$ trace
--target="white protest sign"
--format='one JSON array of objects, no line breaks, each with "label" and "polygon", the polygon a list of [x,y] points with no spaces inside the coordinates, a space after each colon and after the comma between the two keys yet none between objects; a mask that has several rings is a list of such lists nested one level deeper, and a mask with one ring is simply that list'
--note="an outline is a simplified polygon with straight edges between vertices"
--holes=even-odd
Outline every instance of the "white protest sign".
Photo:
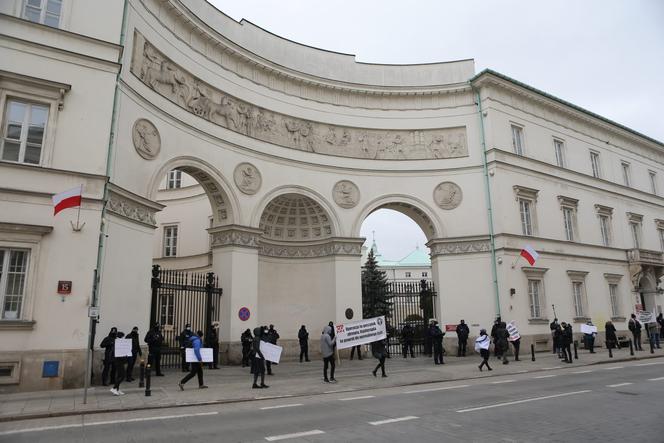
[{"label": "white protest sign", "polygon": [[488,336],[481,336],[476,339],[475,344],[475,350],[478,351],[481,349],[488,350],[490,346],[491,341]]},{"label": "white protest sign", "polygon": [[510,321],[506,326],[506,328],[509,334],[510,334],[509,341],[515,341],[519,339],[520,339],[520,335],[516,326],[516,325],[515,321]]},{"label": "white protest sign", "polygon": [[127,357],[125,356],[132,357],[132,340],[128,339],[116,338],[114,346],[115,350],[114,357]]},{"label": "white protest sign", "polygon": [[[213,362],[213,348],[200,348],[200,355],[201,353],[202,362]],[[194,362],[199,362],[196,356],[193,348],[186,348],[185,351],[186,355],[185,356],[187,363]]]},{"label": "white protest sign", "polygon": [[260,341],[260,350],[264,357],[266,361],[268,361],[279,364],[280,358],[283,348],[279,346],[263,341]]},{"label": "white protest sign", "polygon": [[350,348],[354,346],[371,343],[386,338],[386,324],[384,316],[383,316],[336,325],[336,341],[338,349]]},{"label": "white protest sign", "polygon": [[586,334],[590,334],[597,333],[597,327],[593,325],[582,324],[580,327],[582,333]]},{"label": "white protest sign", "polygon": [[656,321],[656,317],[654,309],[652,312],[642,311],[637,311],[636,314],[637,320],[643,324],[651,323],[655,323]]}]

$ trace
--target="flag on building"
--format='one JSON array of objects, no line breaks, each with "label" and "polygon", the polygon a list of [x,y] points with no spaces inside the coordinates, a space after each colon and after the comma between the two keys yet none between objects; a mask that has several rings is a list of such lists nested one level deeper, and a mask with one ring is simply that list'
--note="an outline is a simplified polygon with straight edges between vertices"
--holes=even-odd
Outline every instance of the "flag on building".
[{"label": "flag on building", "polygon": [[53,196],[52,199],[54,207],[54,215],[63,210],[69,208],[76,207],[81,205],[82,191],[82,184],[81,186],[68,190],[64,191]]},{"label": "flag on building", "polygon": [[538,258],[539,258],[539,254],[529,245],[527,245],[521,250],[520,254],[523,258],[527,260],[530,265],[533,266]]}]

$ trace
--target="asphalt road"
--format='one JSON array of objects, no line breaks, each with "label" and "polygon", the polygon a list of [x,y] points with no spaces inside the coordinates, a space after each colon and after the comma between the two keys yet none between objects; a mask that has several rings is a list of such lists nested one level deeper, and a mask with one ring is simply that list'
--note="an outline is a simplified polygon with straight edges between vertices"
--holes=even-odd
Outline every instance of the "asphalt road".
[{"label": "asphalt road", "polygon": [[510,442],[585,442],[602,441],[664,443],[664,357],[645,361],[557,369],[515,375],[402,387],[344,392],[343,380],[330,387],[330,393],[317,396],[269,398],[257,401],[201,407],[184,407],[115,414],[102,414],[0,423],[0,441],[23,442],[181,442],[192,441],[237,442],[262,441],[361,442],[439,442],[443,441]]}]

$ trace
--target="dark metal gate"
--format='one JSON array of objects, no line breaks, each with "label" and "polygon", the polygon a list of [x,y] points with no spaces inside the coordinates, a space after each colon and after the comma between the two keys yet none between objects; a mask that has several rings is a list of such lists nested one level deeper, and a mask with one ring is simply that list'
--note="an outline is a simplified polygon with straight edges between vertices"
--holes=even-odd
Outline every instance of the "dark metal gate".
[{"label": "dark metal gate", "polygon": [[184,328],[186,323],[190,323],[193,331],[201,330],[207,335],[212,323],[220,320],[220,310],[222,290],[219,286],[218,278],[212,272],[201,273],[161,269],[159,265],[154,265],[152,269],[152,279],[151,283],[152,293],[150,322],[153,326],[156,322],[161,325],[164,338],[164,343],[162,351],[161,367],[180,367],[180,348],[178,340],[180,333]]}]

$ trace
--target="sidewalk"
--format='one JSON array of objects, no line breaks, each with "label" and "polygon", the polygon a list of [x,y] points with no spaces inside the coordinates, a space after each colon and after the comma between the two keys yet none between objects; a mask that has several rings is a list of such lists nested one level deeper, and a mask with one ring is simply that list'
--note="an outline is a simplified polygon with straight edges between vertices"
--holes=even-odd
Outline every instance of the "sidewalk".
[{"label": "sidewalk", "polygon": [[504,375],[525,372],[548,370],[558,367],[572,367],[650,358],[664,357],[664,350],[635,352],[635,356],[631,357],[628,350],[622,349],[614,352],[614,358],[609,358],[607,349],[599,348],[594,355],[579,349],[579,359],[570,365],[561,363],[557,356],[547,353],[536,353],[536,361],[532,362],[529,354],[524,354],[520,362],[510,361],[509,365],[503,365],[494,357],[490,361],[494,370],[480,372],[477,367],[482,359],[474,353],[467,357],[445,357],[445,365],[435,366],[430,358],[403,359],[399,354],[386,361],[388,378],[374,377],[370,374],[377,362],[374,358],[366,358],[361,361],[342,361],[336,372],[337,384],[328,384],[322,382],[322,361],[313,361],[306,363],[287,362],[273,367],[274,376],[265,376],[269,389],[251,389],[252,380],[248,368],[234,367],[223,367],[219,370],[204,370],[205,382],[210,389],[198,390],[196,378],[192,379],[181,393],[178,387],[178,380],[185,374],[172,370],[166,373],[166,377],[153,377],[152,396],[146,398],[143,388],[138,388],[138,381],[120,385],[125,396],[113,396],[106,387],[94,387],[88,390],[88,403],[83,405],[83,390],[46,391],[0,395],[0,422],[24,419],[145,409],[171,408],[180,406],[251,401],[267,397],[320,395],[334,391],[352,391]]}]

